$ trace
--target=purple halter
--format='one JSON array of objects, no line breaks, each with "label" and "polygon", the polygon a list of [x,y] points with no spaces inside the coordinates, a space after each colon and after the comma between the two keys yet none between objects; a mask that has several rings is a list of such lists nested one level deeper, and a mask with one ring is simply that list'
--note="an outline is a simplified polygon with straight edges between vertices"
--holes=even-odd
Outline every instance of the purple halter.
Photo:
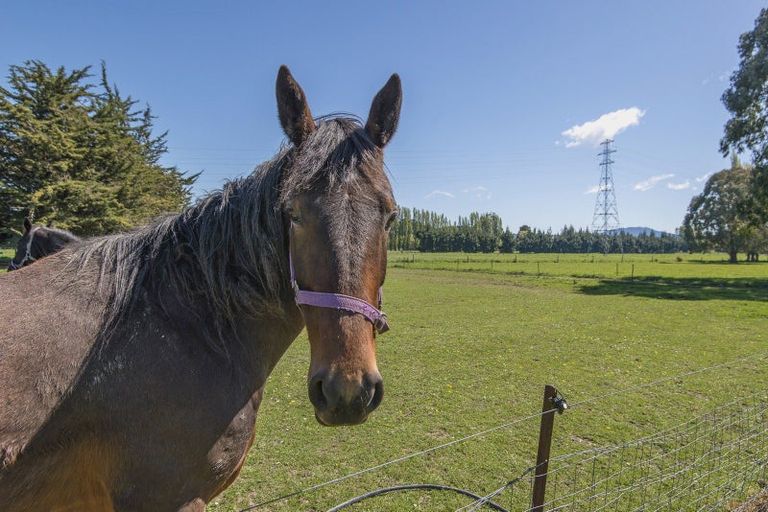
[{"label": "purple halter", "polygon": [[360,314],[372,323],[377,332],[382,334],[389,330],[388,320],[385,313],[381,309],[383,296],[381,287],[378,291],[378,308],[364,300],[354,297],[338,293],[309,291],[300,289],[296,279],[291,253],[289,248],[289,263],[291,284],[295,293],[295,300],[298,306],[305,305],[322,308],[339,309]]}]

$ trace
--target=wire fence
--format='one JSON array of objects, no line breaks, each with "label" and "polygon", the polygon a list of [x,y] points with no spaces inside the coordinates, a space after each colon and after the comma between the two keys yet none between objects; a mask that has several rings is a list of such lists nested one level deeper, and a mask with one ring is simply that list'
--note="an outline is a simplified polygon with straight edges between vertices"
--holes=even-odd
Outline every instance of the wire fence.
[{"label": "wire fence", "polygon": [[[731,500],[754,494],[765,479],[768,459],[768,397],[758,395],[732,402],[682,424],[644,438],[613,446],[607,446],[554,457],[549,462],[547,498],[542,511],[687,511],[720,510]],[[530,503],[519,502],[513,505],[515,510],[530,510]]]},{"label": "wire fence", "polygon": [[510,482],[456,510],[466,512],[481,510],[489,502],[504,503],[510,511],[570,511],[589,512],[612,511],[641,511],[645,512],[731,510],[737,502],[748,500],[767,485],[768,451],[768,396],[755,395],[731,402],[674,427],[643,438],[621,444],[594,448],[553,457],[548,462],[547,499],[538,510],[531,506],[534,483],[533,465],[523,473],[529,478]]},{"label": "wire fence", "polygon": [[[768,384],[757,382],[753,393],[745,397],[739,397],[675,426],[619,444],[605,445],[557,455],[557,443],[547,461],[526,467],[511,478],[500,476],[498,486],[486,494],[434,483],[396,485],[370,491],[332,507],[329,511],[382,509],[373,501],[384,495],[402,492],[449,492],[464,496],[467,500],[457,511],[493,510],[530,512],[581,511],[640,511],[644,512],[671,511],[733,510],[734,503],[747,500],[767,486],[768,450]],[[487,429],[255,504],[240,511],[254,510],[295,497],[310,494],[320,489],[475,439],[536,419],[562,412],[563,405],[554,401],[551,408],[544,407],[541,413],[524,416]],[[575,401],[570,406],[567,415],[588,413],[579,409],[586,405],[720,369],[733,368],[738,364],[763,365],[768,357],[767,352],[736,359]],[[545,500],[536,508],[531,502],[535,481],[543,476],[546,483]],[[682,400],[677,407],[686,407]]]}]

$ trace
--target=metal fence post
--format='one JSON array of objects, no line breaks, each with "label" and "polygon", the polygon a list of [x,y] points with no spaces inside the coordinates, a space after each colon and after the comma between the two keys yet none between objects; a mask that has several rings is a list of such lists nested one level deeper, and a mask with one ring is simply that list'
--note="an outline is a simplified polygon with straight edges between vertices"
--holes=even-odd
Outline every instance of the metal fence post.
[{"label": "metal fence post", "polygon": [[531,512],[543,512],[544,508],[548,466],[556,407],[554,401],[558,393],[555,387],[550,385],[545,386],[540,425],[536,465],[534,475]]}]

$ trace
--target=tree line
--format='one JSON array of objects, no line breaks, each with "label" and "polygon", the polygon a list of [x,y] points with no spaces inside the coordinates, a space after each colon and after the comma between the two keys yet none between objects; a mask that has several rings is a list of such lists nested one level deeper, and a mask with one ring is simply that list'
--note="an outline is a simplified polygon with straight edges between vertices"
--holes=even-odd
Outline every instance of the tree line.
[{"label": "tree line", "polygon": [[676,235],[644,233],[637,236],[622,232],[602,234],[567,226],[556,232],[541,230],[524,225],[515,232],[504,226],[499,214],[474,212],[466,217],[461,217],[455,222],[451,221],[444,215],[436,212],[414,208],[400,207],[397,221],[390,230],[388,247],[392,250],[416,250],[424,252],[520,252],[525,253],[542,252],[587,253],[595,252],[668,253],[688,250],[687,242]]}]

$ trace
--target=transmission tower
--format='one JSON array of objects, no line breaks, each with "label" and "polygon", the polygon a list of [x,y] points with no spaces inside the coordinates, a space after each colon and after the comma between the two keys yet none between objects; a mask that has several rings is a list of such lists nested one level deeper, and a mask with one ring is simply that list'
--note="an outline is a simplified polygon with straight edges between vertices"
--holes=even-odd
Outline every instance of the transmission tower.
[{"label": "transmission tower", "polygon": [[610,146],[614,141],[611,139],[606,139],[601,143],[603,150],[597,155],[601,157],[600,163],[601,175],[597,191],[597,195],[592,224],[592,231],[603,234],[609,234],[614,231],[620,229],[620,225],[613,177],[612,166],[614,162],[611,155],[617,151]]}]

